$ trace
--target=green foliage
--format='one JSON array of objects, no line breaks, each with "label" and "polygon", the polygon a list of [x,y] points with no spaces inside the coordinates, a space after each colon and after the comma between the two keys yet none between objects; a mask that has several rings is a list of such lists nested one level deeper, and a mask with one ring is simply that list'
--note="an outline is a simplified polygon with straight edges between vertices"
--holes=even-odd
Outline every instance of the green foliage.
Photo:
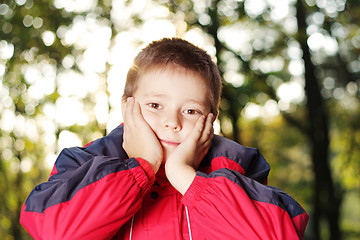
[{"label": "green foliage", "polygon": [[[341,208],[341,230],[345,239],[359,239],[359,210],[350,206],[359,206],[360,132],[359,126],[360,72],[360,29],[358,24],[360,8],[358,1],[302,1],[308,14],[306,34],[301,35],[296,23],[297,1],[288,1],[287,16],[277,19],[275,7],[268,1],[256,11],[251,9],[251,0],[213,0],[209,1],[171,0],[150,1],[146,4],[156,2],[170,9],[169,21],[186,23],[185,30],[201,29],[202,35],[215,45],[217,62],[224,79],[224,88],[219,119],[223,134],[245,145],[259,148],[272,167],[269,184],[280,187],[298,200],[310,214],[314,209],[314,180],[313,165],[315,160],[311,158],[312,145],[309,139],[309,127],[311,123],[308,118],[303,55],[299,40],[305,39],[310,47],[311,60],[315,67],[314,71],[329,116],[330,128],[329,132],[330,140],[329,158],[336,194],[344,198]],[[78,100],[86,111],[88,119],[86,123],[62,124],[52,110],[57,107],[62,96],[58,76],[68,71],[84,74],[80,62],[86,48],[65,40],[65,32],[74,27],[74,22],[87,20],[110,28],[111,48],[118,34],[128,31],[132,34],[132,27],[141,27],[148,20],[145,14],[134,10],[127,21],[118,21],[112,12],[120,8],[130,8],[134,1],[129,1],[116,5],[116,1],[104,0],[98,1],[96,6],[83,9],[67,9],[61,5],[62,1],[42,0],[13,1],[5,0],[0,5],[0,116],[0,224],[0,239],[31,239],[18,224],[20,210],[26,197],[36,184],[46,180],[50,171],[48,161],[53,162],[59,150],[60,134],[73,132],[82,145],[106,134],[106,126],[98,121],[93,112],[97,103],[96,92],[88,92],[80,97],[70,95]],[[303,89],[302,96],[288,101],[280,93],[282,87],[293,83]],[[98,90],[107,96],[109,90],[106,81],[110,69],[108,60],[104,70],[96,72],[99,82]],[[263,112],[256,118],[249,118],[248,112],[252,105]],[[328,224],[324,224],[322,236],[330,236]],[[308,226],[307,238],[313,236]],[[139,39],[134,45],[140,45],[143,41]]]},{"label": "green foliage", "polygon": [[[308,229],[308,237],[337,239],[337,233],[333,231],[337,221],[334,216],[330,216],[343,196],[347,196],[354,190],[359,191],[360,183],[356,177],[359,173],[358,148],[358,119],[360,64],[359,55],[360,45],[358,41],[359,26],[354,24],[358,20],[359,5],[353,1],[307,1],[302,12],[300,8],[306,1],[293,1],[289,3],[288,15],[281,20],[275,14],[276,6],[269,1],[258,1],[256,7],[251,8],[252,1],[171,1],[170,8],[175,12],[181,11],[192,16],[191,21],[184,17],[189,29],[199,27],[213,38],[217,52],[217,60],[224,79],[224,90],[221,105],[221,112],[219,117],[224,135],[247,145],[259,147],[273,167],[271,181],[294,195],[310,210],[323,213],[315,218],[322,222],[314,224],[316,233]],[[265,111],[266,104],[275,100],[283,117],[273,119],[265,114],[260,114],[262,120],[250,120],[244,117],[251,107]],[[304,89],[305,96],[301,99],[295,99],[285,103],[280,89],[288,83],[300,83]],[[330,121],[330,131],[325,127],[321,134],[330,136],[331,148],[325,149],[327,144],[314,145],[319,135],[313,136],[310,126],[322,127]],[[317,197],[323,202],[332,198],[336,204],[327,206],[312,205]],[[326,164],[331,161],[330,180],[314,182],[325,177],[323,169],[327,169]],[[321,111],[330,116],[318,125],[320,119],[313,118]],[[316,184],[328,193],[313,192],[312,188]],[[321,151],[323,156],[331,156],[325,159],[317,159],[314,154]],[[315,95],[321,96],[317,99],[325,101],[325,105],[312,100]],[[306,47],[310,49],[310,58],[304,58]],[[241,75],[242,81],[234,81],[235,74]],[[298,26],[291,25],[291,21],[302,25],[305,31]],[[347,236],[347,229],[342,229],[343,235]],[[314,173],[323,175],[315,177]],[[359,230],[354,235],[359,236]],[[325,165],[319,166],[320,161]],[[230,28],[230,33],[225,32]],[[335,181],[333,186],[330,181]]]},{"label": "green foliage", "polygon": [[269,121],[264,122],[260,119],[249,121],[243,119],[241,122],[242,130],[242,144],[248,146],[258,146],[260,151],[270,164],[271,168],[268,184],[278,187],[292,196],[309,212],[312,207],[310,203],[312,198],[311,185],[313,180],[311,162],[309,155],[309,147],[306,139],[300,131],[294,127],[288,126],[282,117],[277,117]]},{"label": "green foliage", "polygon": [[[26,68],[34,65],[59,68],[65,55],[72,54],[72,47],[62,45],[61,40],[61,35],[58,30],[62,26],[67,26],[72,22],[74,14],[55,8],[52,1],[30,1],[3,1],[0,6],[1,10],[0,25],[0,44],[3,49],[7,49],[6,53],[0,57],[0,66],[5,66],[5,72],[0,77],[2,81],[0,86],[1,110],[2,127],[0,133],[0,190],[1,194],[0,201],[0,239],[31,239],[19,224],[19,214],[24,201],[34,186],[47,178],[49,170],[45,162],[47,144],[44,133],[36,122],[45,117],[40,108],[48,103],[52,104],[56,102],[58,95],[54,89],[46,94],[41,98],[35,98],[31,96],[33,82],[29,82],[24,73]],[[44,39],[45,34],[53,38],[53,42],[49,44]],[[40,69],[40,74],[47,74],[46,69]]]},{"label": "green foliage", "polygon": [[358,123],[360,122],[359,106],[352,109],[347,109],[336,104],[333,108],[336,108],[333,124],[332,136],[333,140],[332,145],[333,154],[332,163],[335,175],[341,185],[350,191],[355,191],[360,189],[360,183],[358,177],[360,173],[360,127]]}]

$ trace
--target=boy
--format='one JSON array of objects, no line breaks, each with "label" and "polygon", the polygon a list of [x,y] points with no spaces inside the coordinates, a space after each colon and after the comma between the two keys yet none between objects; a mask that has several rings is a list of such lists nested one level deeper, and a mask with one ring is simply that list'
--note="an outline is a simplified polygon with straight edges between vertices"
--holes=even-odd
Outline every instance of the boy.
[{"label": "boy", "polygon": [[42,183],[33,190],[26,201],[21,214],[20,222],[35,239],[301,239],[306,227],[308,216],[298,203],[277,188],[264,185],[270,168],[262,156],[256,149],[244,147],[234,142],[213,134],[212,124],[217,115],[221,89],[221,80],[216,66],[206,52],[181,39],[173,38],[153,42],[139,53],[128,73],[122,104],[123,108],[124,124],[119,126],[107,136],[97,140],[85,147],[65,149],[60,153],[48,182]]}]

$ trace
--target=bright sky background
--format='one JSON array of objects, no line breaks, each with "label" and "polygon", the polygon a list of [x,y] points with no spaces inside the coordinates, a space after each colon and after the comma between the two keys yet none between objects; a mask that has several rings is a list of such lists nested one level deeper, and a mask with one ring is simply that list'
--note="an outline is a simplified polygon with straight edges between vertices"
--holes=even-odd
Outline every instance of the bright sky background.
[{"label": "bright sky background", "polygon": [[[214,57],[215,49],[211,39],[202,33],[201,29],[195,29],[185,32],[186,24],[182,21],[184,17],[180,12],[170,20],[171,14],[168,9],[148,0],[133,0],[129,5],[122,0],[112,0],[111,19],[119,31],[115,38],[111,41],[111,31],[108,20],[96,20],[96,0],[55,0],[55,6],[73,12],[93,11],[85,17],[78,16],[72,25],[60,27],[57,32],[45,31],[42,35],[43,43],[48,46],[52,45],[57,36],[65,46],[73,44],[76,48],[85,50],[84,54],[79,57],[68,56],[64,58],[60,71],[57,75],[55,66],[46,60],[26,66],[22,69],[26,82],[31,85],[27,92],[27,112],[31,113],[41,99],[55,91],[56,87],[60,96],[55,105],[47,104],[42,107],[43,114],[34,119],[26,119],[21,116],[15,116],[13,111],[9,109],[11,102],[8,89],[0,85],[1,115],[0,128],[9,132],[16,129],[17,134],[26,136],[35,141],[39,139],[49,146],[47,159],[50,167],[54,163],[57,149],[82,144],[79,136],[68,131],[61,132],[57,147],[55,137],[56,125],[69,126],[76,124],[85,125],[94,117],[101,124],[105,124],[108,132],[117,126],[122,121],[121,110],[121,96],[127,73],[133,59],[143,46],[136,45],[140,40],[147,44],[152,41],[165,37],[180,36],[203,48]],[[304,100],[304,83],[302,77],[304,70],[300,48],[296,42],[290,43],[287,54],[292,58],[287,70],[294,76],[290,81],[279,86],[277,92],[280,101],[268,100],[262,106],[250,102],[243,111],[244,117],[251,119],[260,117],[268,119],[279,114],[281,110],[288,110],[291,103],[298,103]],[[221,28],[218,37],[234,50],[241,52],[244,57],[251,56],[253,46],[259,50],[272,46],[277,36],[277,32],[267,29],[262,29],[255,25],[237,23]],[[282,24],[285,32],[292,33],[296,32],[296,19],[289,14],[294,10],[289,5],[295,0],[246,0],[245,9],[250,16],[255,17],[263,13],[268,3],[272,11],[270,17],[273,22]],[[309,38],[308,43],[312,52],[323,51],[330,55],[335,54],[338,48],[337,43],[329,36],[317,30],[325,17],[320,13],[312,16],[313,23],[308,30]],[[277,71],[284,68],[284,59],[278,58],[253,59],[252,67],[263,72]],[[238,63],[230,58],[226,65],[227,72],[224,79],[238,87],[244,83],[244,76],[236,71]],[[3,40],[0,43],[0,78],[4,77],[6,60],[12,57],[15,47]],[[24,25],[38,27],[42,25],[41,19],[34,19],[30,16],[24,19]],[[133,14],[139,14],[146,21],[140,26],[134,26],[130,19]],[[96,103],[95,109],[87,109],[83,99],[91,94]],[[195,10],[201,15],[207,1],[203,0],[195,2]],[[231,16],[235,14],[230,5],[224,5],[219,8],[223,13]],[[31,161],[23,160],[21,168],[25,171],[31,169]],[[76,62],[84,74],[77,73],[70,69]],[[329,5],[327,8],[330,13],[335,9],[342,9],[341,0],[338,6]],[[30,60],[35,58],[35,53],[30,50],[23,55]],[[336,93],[338,99],[342,99],[347,93],[339,89]],[[264,39],[264,42],[255,42],[252,47],[250,40],[255,39]],[[354,86],[348,86],[348,92],[357,92]],[[203,14],[200,21],[209,21],[208,17]],[[0,14],[4,15],[6,9],[0,6]],[[17,0],[17,4],[22,5],[25,1]],[[331,89],[331,78],[326,82]],[[108,70],[107,78],[104,80],[104,72]],[[102,135],[94,134],[94,139]],[[330,1],[318,1],[325,4]],[[219,123],[215,130],[219,132]],[[106,69],[107,63],[112,67]]]}]

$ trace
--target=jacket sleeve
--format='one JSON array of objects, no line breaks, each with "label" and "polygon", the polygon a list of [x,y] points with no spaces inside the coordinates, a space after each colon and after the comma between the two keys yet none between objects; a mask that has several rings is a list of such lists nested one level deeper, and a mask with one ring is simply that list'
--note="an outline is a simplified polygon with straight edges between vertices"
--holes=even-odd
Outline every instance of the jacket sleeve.
[{"label": "jacket sleeve", "polygon": [[[228,147],[229,141],[225,145],[222,139],[220,143],[216,143],[219,139],[215,139],[215,146],[216,151],[213,149],[209,152],[211,160],[208,164],[211,169],[209,173],[198,171],[196,176],[193,182],[183,197],[183,204],[188,207],[191,224],[201,230],[204,239],[275,239],[279,240],[302,239],[306,226],[308,220],[308,216],[302,207],[291,197],[279,189],[274,187],[265,185],[269,167],[262,155],[255,149],[245,148],[240,145],[236,146],[232,143]],[[223,155],[220,157],[216,155]]]},{"label": "jacket sleeve", "polygon": [[153,183],[155,178],[152,168],[145,160],[132,158],[128,159],[121,146],[122,138],[122,131],[120,127],[111,132],[108,136],[95,141],[87,147],[64,149],[59,155],[49,180],[35,187],[26,200],[21,213],[20,222],[34,239],[109,239],[125,224],[140,207],[143,197]]}]

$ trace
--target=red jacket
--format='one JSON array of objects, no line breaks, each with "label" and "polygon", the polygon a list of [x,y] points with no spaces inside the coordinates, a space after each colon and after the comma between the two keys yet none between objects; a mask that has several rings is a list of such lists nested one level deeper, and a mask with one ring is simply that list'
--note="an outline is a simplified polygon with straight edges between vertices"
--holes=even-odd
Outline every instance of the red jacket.
[{"label": "red jacket", "polygon": [[199,167],[196,177],[184,196],[177,192],[166,179],[163,166],[155,176],[149,163],[139,158],[128,158],[122,147],[123,126],[119,126],[107,136],[97,140],[87,146],[65,149],[60,153],[48,182],[36,186],[27,199],[21,212],[20,223],[24,226],[34,239],[142,239],[262,239],[275,239],[279,240],[302,239],[309,216],[298,203],[288,195],[277,188],[265,185],[270,167],[257,149],[247,148],[220,136],[214,136],[211,148]]}]

